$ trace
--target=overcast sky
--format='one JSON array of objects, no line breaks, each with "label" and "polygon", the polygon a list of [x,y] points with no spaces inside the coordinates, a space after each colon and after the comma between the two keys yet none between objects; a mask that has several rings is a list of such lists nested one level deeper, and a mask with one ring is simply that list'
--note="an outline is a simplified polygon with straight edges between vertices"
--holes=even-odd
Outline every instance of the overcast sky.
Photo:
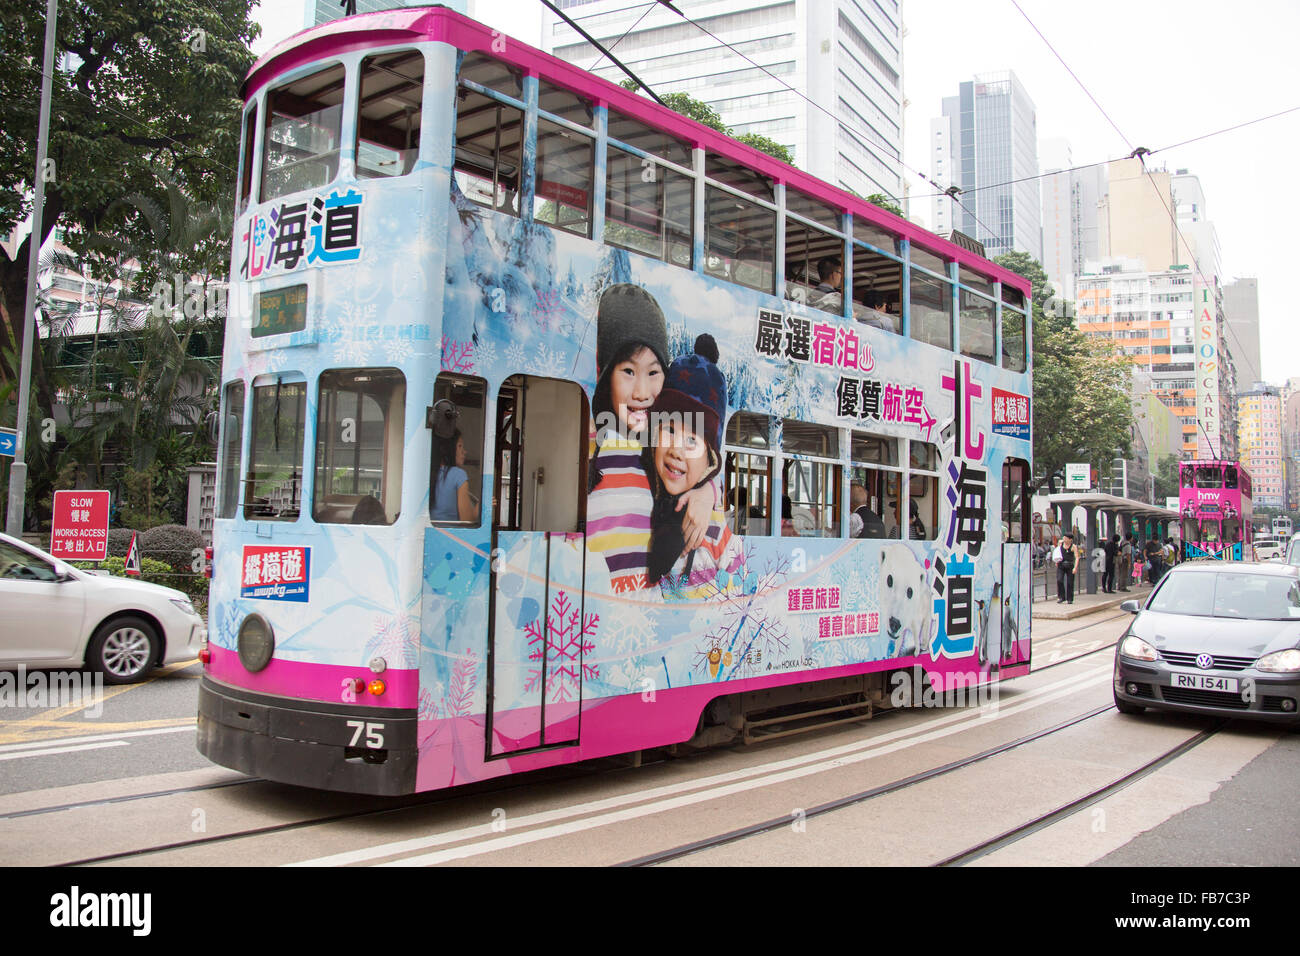
[{"label": "overcast sky", "polygon": [[[940,113],[941,99],[975,74],[1013,69],[1036,105],[1039,140],[1068,139],[1075,164],[1121,158],[1140,145],[1152,150],[1300,105],[1300,4],[1292,0],[1093,0],[1085,4],[1045,0],[1018,0],[1021,7],[1113,120],[1117,133],[1010,0],[904,0],[904,82],[906,99],[904,164],[929,175],[928,121]],[[1273,384],[1300,373],[1300,311],[1287,283],[1295,280],[1294,250],[1282,236],[1300,223],[1300,205],[1289,179],[1300,157],[1300,111],[1246,128],[1159,153],[1147,159],[1149,167],[1185,168],[1199,177],[1206,196],[1206,212],[1217,228],[1225,279],[1250,276],[1260,280],[1262,374]],[[539,0],[476,0],[470,10],[478,19],[530,43],[536,43],[543,6]],[[258,51],[302,27],[304,0],[265,0],[258,18],[266,30]],[[904,171],[915,197],[933,191],[913,172]],[[929,200],[918,200],[913,212],[929,220]]]}]

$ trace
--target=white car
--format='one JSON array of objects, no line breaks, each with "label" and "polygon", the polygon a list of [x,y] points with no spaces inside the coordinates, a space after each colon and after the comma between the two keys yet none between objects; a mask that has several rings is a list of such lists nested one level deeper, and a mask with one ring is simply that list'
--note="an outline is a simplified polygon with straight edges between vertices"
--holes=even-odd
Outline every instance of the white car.
[{"label": "white car", "polygon": [[155,666],[194,658],[206,636],[205,622],[196,613],[187,595],[178,590],[127,578],[98,575],[77,569],[18,539],[0,533],[0,670],[21,666],[37,668],[86,667],[103,673],[106,684],[119,684],[140,680]]},{"label": "white car", "polygon": [[1282,546],[1275,543],[1256,543],[1254,547],[1255,560],[1258,562],[1270,562],[1282,560]]}]

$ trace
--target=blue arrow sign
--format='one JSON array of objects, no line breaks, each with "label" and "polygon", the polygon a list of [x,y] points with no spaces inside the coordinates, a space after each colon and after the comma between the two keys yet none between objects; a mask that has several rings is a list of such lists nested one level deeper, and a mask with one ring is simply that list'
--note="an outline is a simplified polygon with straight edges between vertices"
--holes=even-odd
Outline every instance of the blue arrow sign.
[{"label": "blue arrow sign", "polygon": [[14,429],[0,428],[0,455],[11,457],[16,457],[17,438],[17,434]]}]

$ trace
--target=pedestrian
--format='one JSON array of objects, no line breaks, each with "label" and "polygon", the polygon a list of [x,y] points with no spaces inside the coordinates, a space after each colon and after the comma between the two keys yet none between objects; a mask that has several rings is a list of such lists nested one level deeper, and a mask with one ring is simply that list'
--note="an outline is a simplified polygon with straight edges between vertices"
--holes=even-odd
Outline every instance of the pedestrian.
[{"label": "pedestrian", "polygon": [[1157,537],[1151,537],[1146,541],[1145,551],[1148,567],[1148,582],[1153,586],[1158,582],[1163,571],[1163,550]]},{"label": "pedestrian", "polygon": [[1073,544],[1073,536],[1067,533],[1062,539],[1054,555],[1056,563],[1057,577],[1058,603],[1072,604],[1074,596],[1074,579],[1078,558],[1078,551]]},{"label": "pedestrian", "polygon": [[1105,542],[1104,549],[1105,560],[1103,578],[1103,593],[1114,593],[1119,547],[1119,534],[1114,534]]},{"label": "pedestrian", "polygon": [[1126,532],[1124,541],[1121,547],[1120,554],[1119,582],[1121,591],[1128,592],[1133,569],[1133,541],[1131,532]]}]

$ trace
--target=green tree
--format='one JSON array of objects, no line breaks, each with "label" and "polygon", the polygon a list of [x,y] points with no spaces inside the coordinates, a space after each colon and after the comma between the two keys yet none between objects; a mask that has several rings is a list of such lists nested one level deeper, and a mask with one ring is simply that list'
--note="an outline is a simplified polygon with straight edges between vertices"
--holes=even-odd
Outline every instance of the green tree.
[{"label": "green tree", "polygon": [[869,202],[898,216],[903,217],[903,211],[901,207],[884,194],[878,193],[874,193],[865,197],[865,201]]},{"label": "green tree", "polygon": [[1162,503],[1166,498],[1179,496],[1179,471],[1180,457],[1176,455],[1167,455],[1159,459],[1153,475],[1154,498],[1156,503]]},{"label": "green tree", "polygon": [[[787,147],[769,138],[756,133],[734,134],[721,117],[710,105],[685,93],[676,92],[659,95],[665,106],[712,129],[734,138],[762,152],[789,164],[793,164],[795,158]],[[640,89],[640,85],[630,78],[620,82],[623,87],[634,92]]]},{"label": "green tree", "polygon": [[[150,227],[144,216],[113,217],[115,203],[128,195],[156,193],[166,177],[196,201],[212,207],[225,207],[233,192],[242,104],[238,89],[254,58],[247,46],[260,32],[249,16],[253,0],[82,0],[64,4],[59,13],[55,72],[42,234],[36,240],[43,243],[55,226],[64,226],[68,243],[78,253],[91,252],[92,237],[114,236],[123,241],[147,242]],[[44,33],[44,4],[38,0],[13,0],[0,11],[0,231],[7,233],[30,214]],[[0,383],[16,378],[15,360],[26,320],[23,309],[27,277],[28,236],[11,259],[0,255],[0,346]],[[48,415],[54,401],[54,386],[38,351],[32,359],[36,404]]]},{"label": "green tree", "polygon": [[1052,494],[1066,463],[1087,461],[1102,473],[1117,452],[1123,457],[1129,454],[1133,420],[1130,396],[1132,364],[1106,344],[1087,340],[1074,325],[1065,308],[1045,309],[1049,300],[1048,279],[1040,264],[1024,253],[1014,252],[993,259],[1000,265],[1030,280],[1032,289],[1033,359],[1034,386],[1033,391],[1035,490],[1046,486]]}]

